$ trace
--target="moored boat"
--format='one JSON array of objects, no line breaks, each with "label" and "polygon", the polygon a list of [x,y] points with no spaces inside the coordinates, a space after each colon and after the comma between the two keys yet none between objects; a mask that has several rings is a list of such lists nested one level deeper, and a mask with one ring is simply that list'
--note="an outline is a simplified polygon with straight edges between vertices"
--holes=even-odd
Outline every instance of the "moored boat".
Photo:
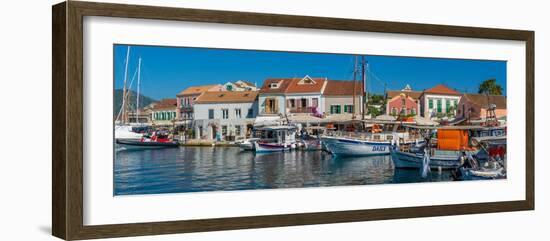
[{"label": "moored boat", "polygon": [[[391,148],[391,155],[395,168],[423,168],[425,164],[425,152],[412,152],[402,151],[397,148]],[[460,152],[448,151],[435,150],[432,154],[429,155],[429,165],[430,169],[455,169],[460,166],[460,162],[459,158]]]},{"label": "moored boat", "polygon": [[419,149],[413,148],[409,145],[395,146],[391,149],[392,160],[396,168],[420,168],[424,170],[435,169],[454,169],[458,168],[462,165],[461,158],[465,156],[475,156],[480,150],[470,146],[468,128],[449,127],[441,127],[437,129],[437,138],[430,138],[432,135],[429,128],[426,133],[427,138],[426,145]]},{"label": "moored boat", "polygon": [[117,140],[140,140],[143,136],[143,134],[139,133],[133,131],[133,127],[130,125],[117,125],[119,124],[115,125],[115,132],[114,132],[116,141]]},{"label": "moored boat", "polygon": [[381,133],[374,133],[361,137],[354,137],[356,138],[341,136],[323,136],[322,140],[328,151],[337,156],[358,156],[381,155],[385,155],[390,154],[390,149],[393,143],[400,142],[403,144],[410,144],[419,145],[425,141],[421,138],[411,138],[407,132],[385,132]]},{"label": "moored boat", "polygon": [[145,136],[138,140],[126,139],[117,139],[116,142],[117,145],[124,150],[137,150],[150,149],[171,148],[179,146],[179,141],[169,138],[165,135],[158,135],[155,133],[150,137],[145,137]]},{"label": "moored boat", "polygon": [[152,141],[130,140],[126,140],[125,140],[120,139],[115,141],[118,145],[126,150],[148,149],[158,149],[163,148],[178,147],[180,142],[176,141],[172,141],[162,142]]},{"label": "moored boat", "polygon": [[261,139],[259,138],[250,138],[242,140],[236,142],[236,145],[244,151],[253,151],[255,148],[255,142],[256,142]]},{"label": "moored boat", "polygon": [[254,149],[256,153],[274,152],[286,151],[298,148],[297,147],[296,134],[296,127],[292,126],[273,126],[269,127],[264,127],[257,130],[261,132],[261,139],[254,142]]}]

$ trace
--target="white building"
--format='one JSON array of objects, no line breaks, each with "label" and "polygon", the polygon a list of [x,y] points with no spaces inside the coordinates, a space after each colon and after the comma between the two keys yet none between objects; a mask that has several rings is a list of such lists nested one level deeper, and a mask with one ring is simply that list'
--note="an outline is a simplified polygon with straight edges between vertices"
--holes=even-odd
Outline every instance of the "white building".
[{"label": "white building", "polygon": [[255,84],[242,80],[237,80],[239,81],[232,82],[228,82],[223,85],[224,90],[229,91],[257,91],[257,88]]},{"label": "white building", "polygon": [[423,113],[423,117],[429,118],[433,119],[447,114],[456,115],[456,110],[462,94],[457,91],[446,86],[442,84],[440,84],[432,88],[425,90],[420,98],[421,104],[421,113]]},{"label": "white building", "polygon": [[194,134],[195,138],[211,140],[232,140],[245,138],[251,134],[254,121],[258,113],[258,109],[257,98],[258,92],[254,91],[226,91],[222,92],[206,92],[199,96],[194,103]]},{"label": "white building", "polygon": [[325,112],[324,100],[322,97],[323,92],[327,82],[327,78],[313,78],[306,76],[303,78],[274,78],[265,80],[263,85],[259,93],[259,115],[278,115],[302,113],[305,114],[321,114]]}]

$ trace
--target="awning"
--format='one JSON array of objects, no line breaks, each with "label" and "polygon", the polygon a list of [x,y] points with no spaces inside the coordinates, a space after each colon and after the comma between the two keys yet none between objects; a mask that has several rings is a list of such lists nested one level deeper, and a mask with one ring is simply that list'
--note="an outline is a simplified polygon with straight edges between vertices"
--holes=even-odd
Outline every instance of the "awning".
[{"label": "awning", "polygon": [[254,121],[254,127],[269,126],[278,125],[282,124],[282,122],[281,117],[277,116],[257,116],[255,120]]}]

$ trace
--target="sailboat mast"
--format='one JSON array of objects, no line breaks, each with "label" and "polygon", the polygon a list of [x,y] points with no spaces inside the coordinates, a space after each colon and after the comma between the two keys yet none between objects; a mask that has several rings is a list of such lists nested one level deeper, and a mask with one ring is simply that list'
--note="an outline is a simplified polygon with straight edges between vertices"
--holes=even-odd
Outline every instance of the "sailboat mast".
[{"label": "sailboat mast", "polygon": [[355,60],[353,75],[353,105],[352,103],[353,108],[352,119],[355,119],[356,109],[356,88],[357,76],[357,72],[358,58],[356,55]]},{"label": "sailboat mast", "polygon": [[137,82],[137,88],[136,105],[136,123],[139,123],[139,116],[140,112],[139,108],[140,90],[140,78],[141,60],[141,56],[138,61],[138,65]]},{"label": "sailboat mast", "polygon": [[366,61],[364,56],[362,56],[362,74],[361,97],[362,95],[361,102],[361,112],[362,118],[364,121],[365,116],[366,102],[367,95],[366,97],[366,74],[365,70],[366,66]]},{"label": "sailboat mast", "polygon": [[122,116],[123,114],[122,122],[125,123],[127,122],[127,111],[126,107],[127,91],[127,79],[128,69],[130,50],[130,46],[128,46],[127,49],[126,59],[124,77],[123,93],[122,100],[122,107],[121,105],[122,111]]}]

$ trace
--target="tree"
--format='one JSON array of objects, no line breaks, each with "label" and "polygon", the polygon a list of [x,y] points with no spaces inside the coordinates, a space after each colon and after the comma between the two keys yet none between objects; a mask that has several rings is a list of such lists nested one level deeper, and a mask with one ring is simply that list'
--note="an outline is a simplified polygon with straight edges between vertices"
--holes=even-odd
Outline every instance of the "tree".
[{"label": "tree", "polygon": [[498,84],[496,83],[496,79],[490,79],[483,81],[479,86],[479,88],[478,93],[481,94],[500,95],[502,95],[502,87]]}]

